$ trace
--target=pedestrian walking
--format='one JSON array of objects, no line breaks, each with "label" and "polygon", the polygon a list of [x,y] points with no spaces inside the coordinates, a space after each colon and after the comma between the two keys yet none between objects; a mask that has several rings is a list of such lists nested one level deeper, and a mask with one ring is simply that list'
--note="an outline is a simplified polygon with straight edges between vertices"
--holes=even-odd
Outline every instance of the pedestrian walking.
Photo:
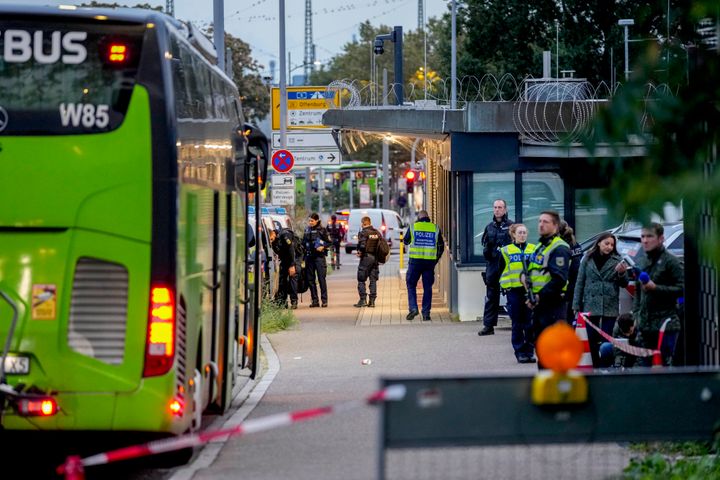
[{"label": "pedestrian walking", "polygon": [[524,224],[514,223],[509,227],[509,233],[513,243],[500,248],[501,257],[499,261],[499,267],[502,271],[499,282],[502,289],[507,293],[507,305],[512,324],[511,333],[511,341],[518,363],[535,363],[531,318],[531,312],[526,303],[527,297],[527,292],[522,280],[523,275],[527,274],[527,267],[528,259],[535,249],[535,244],[527,244],[528,230]]},{"label": "pedestrian walking", "polygon": [[[544,329],[566,316],[566,304],[564,298],[569,270],[570,250],[566,242],[559,237],[560,217],[557,212],[548,210],[541,213],[538,222],[539,242],[530,258],[529,267],[528,286],[534,294],[534,302],[527,300],[528,307],[532,309],[533,338],[535,343]],[[539,360],[538,360],[538,368],[544,368]]]},{"label": "pedestrian walking", "polygon": [[408,269],[406,275],[406,282],[408,293],[408,306],[409,312],[405,319],[411,320],[419,314],[417,300],[417,282],[422,278],[423,289],[422,306],[423,321],[431,321],[432,289],[435,278],[434,268],[444,252],[444,241],[440,230],[430,219],[427,211],[421,210],[418,214],[418,219],[407,231],[403,240],[404,244],[409,245],[409,256]]},{"label": "pedestrian walking", "polygon": [[[612,233],[603,233],[597,239],[582,261],[578,273],[572,305],[572,312],[590,312],[589,320],[608,335],[612,335],[617,317],[619,313],[619,299],[620,289],[628,285],[627,268],[616,248],[616,239]],[[594,328],[588,328],[588,339],[592,361],[595,368],[601,368],[599,353],[600,346],[603,342],[603,338]]]},{"label": "pedestrian walking", "polygon": [[511,243],[509,228],[514,222],[508,218],[506,200],[498,199],[493,202],[493,219],[485,228],[482,237],[483,255],[486,261],[486,270],[483,278],[486,286],[486,293],[483,320],[483,327],[477,334],[482,336],[494,334],[494,328],[497,324],[501,289],[499,283],[501,271],[499,265],[500,253],[499,249]]},{"label": "pedestrian walking", "polygon": [[282,307],[287,307],[287,299],[290,298],[290,309],[296,309],[298,302],[298,295],[297,272],[301,269],[296,265],[301,259],[295,259],[295,233],[288,229],[282,229],[279,233],[274,230],[270,230],[270,236],[271,246],[273,250],[278,256],[280,261],[279,282],[278,288],[274,298],[275,303]]},{"label": "pedestrian walking", "polygon": [[[645,348],[658,349],[659,331],[663,323],[668,320],[660,347],[662,364],[671,367],[676,344],[681,328],[678,312],[678,300],[683,297],[684,281],[683,267],[679,259],[664,248],[664,227],[657,223],[652,223],[641,230],[641,243],[645,254],[635,263],[640,272],[635,283],[635,295],[633,303],[633,312],[642,344]],[[650,366],[649,357],[639,359],[640,365]]]},{"label": "pedestrian walking", "polygon": [[[370,217],[364,216],[361,220],[361,230],[358,235],[357,255],[360,259],[357,272],[359,301],[353,306],[358,307],[375,307],[375,302],[377,295],[377,282],[379,278],[379,266],[377,256],[378,245],[383,235],[372,226]],[[369,278],[369,301],[366,290],[366,282]]]},{"label": "pedestrian walking", "polygon": [[405,218],[407,217],[406,210],[407,202],[407,197],[402,193],[400,193],[397,199],[396,203],[399,209],[399,213],[401,217]]},{"label": "pedestrian walking", "polygon": [[576,240],[573,228],[571,228],[565,220],[561,220],[560,231],[560,236],[569,246],[571,253],[570,266],[569,270],[567,291],[565,296],[567,307],[567,311],[565,319],[571,324],[574,320],[574,316],[572,308],[575,287],[579,271],[583,256],[582,246]]},{"label": "pedestrian walking", "polygon": [[[305,269],[307,276],[308,285],[311,295],[311,300],[310,308],[320,307],[322,301],[322,307],[328,307],[328,296],[326,279],[327,271],[326,256],[327,248],[331,243],[326,229],[322,227],[319,215],[313,212],[308,218],[308,223],[303,236],[302,243],[305,248],[306,255],[305,262]],[[320,288],[320,297],[318,297],[316,278]]]},{"label": "pedestrian walking", "polygon": [[341,265],[340,260],[340,253],[341,243],[345,235],[345,229],[343,225],[337,221],[337,216],[333,214],[327,228],[328,235],[332,244],[331,246],[333,254],[332,260],[332,268],[339,269]]}]

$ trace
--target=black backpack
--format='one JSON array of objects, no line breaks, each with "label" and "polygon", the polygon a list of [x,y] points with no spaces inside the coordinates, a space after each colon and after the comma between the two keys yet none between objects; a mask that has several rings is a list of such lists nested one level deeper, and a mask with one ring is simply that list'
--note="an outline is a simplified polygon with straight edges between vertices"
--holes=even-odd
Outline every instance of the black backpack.
[{"label": "black backpack", "polygon": [[307,278],[307,274],[304,268],[297,260],[295,265],[296,271],[297,293],[301,294],[306,292],[309,288],[309,283]]},{"label": "black backpack", "polygon": [[390,248],[387,242],[380,233],[376,249],[375,256],[379,264],[385,264],[388,259],[390,255]]},{"label": "black backpack", "polygon": [[292,244],[296,263],[298,264],[303,262],[305,257],[305,248],[297,234],[293,231],[289,229],[286,230],[292,235]]}]

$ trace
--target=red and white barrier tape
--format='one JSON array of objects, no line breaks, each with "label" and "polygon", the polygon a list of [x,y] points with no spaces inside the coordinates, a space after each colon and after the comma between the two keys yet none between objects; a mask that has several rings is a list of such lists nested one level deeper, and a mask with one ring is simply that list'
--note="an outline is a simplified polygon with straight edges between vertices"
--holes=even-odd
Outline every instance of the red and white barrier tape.
[{"label": "red and white barrier tape", "polygon": [[[661,354],[659,348],[655,350],[634,346],[613,337],[594,324],[589,319],[589,314],[580,312],[578,315],[582,315],[586,323],[605,339],[620,350],[626,353],[639,357],[648,357]],[[660,345],[667,325],[671,319],[667,318],[662,324],[659,333],[658,345]]]},{"label": "red and white barrier tape", "polygon": [[82,472],[82,467],[99,465],[199,446],[222,437],[237,437],[293,424],[326,415],[348,411],[365,405],[388,401],[398,401],[404,398],[406,391],[405,385],[392,385],[374,393],[363,400],[358,400],[312,409],[281,413],[255,419],[248,420],[234,427],[228,429],[185,435],[122,448],[80,459],[76,456],[69,457],[64,464],[59,466],[56,470],[59,475],[76,474],[78,467]]}]

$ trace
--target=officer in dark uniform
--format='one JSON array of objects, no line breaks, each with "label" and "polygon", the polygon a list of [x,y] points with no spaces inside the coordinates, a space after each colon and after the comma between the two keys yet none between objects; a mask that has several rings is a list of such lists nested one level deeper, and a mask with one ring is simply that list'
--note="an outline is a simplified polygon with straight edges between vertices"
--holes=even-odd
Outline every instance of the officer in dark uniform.
[{"label": "officer in dark uniform", "polygon": [[274,299],[277,304],[284,307],[287,306],[287,297],[290,296],[290,309],[296,309],[298,304],[297,285],[297,271],[294,244],[293,246],[294,234],[290,229],[282,229],[279,234],[274,230],[270,230],[270,238],[272,249],[278,256],[280,260],[279,285],[276,293]]},{"label": "officer in dark uniform", "polygon": [[[554,211],[545,211],[540,214],[538,222],[538,230],[540,237],[535,250],[531,256],[528,268],[529,278],[529,286],[535,294],[535,304],[528,300],[528,305],[532,310],[533,336],[535,343],[544,329],[560,320],[564,320],[566,315],[566,304],[564,296],[567,288],[571,254],[568,244],[559,237],[560,215]],[[539,368],[544,368],[538,361]]]},{"label": "officer in dark uniform", "polygon": [[493,202],[493,221],[486,226],[482,236],[483,255],[487,263],[485,274],[486,294],[483,321],[483,327],[477,334],[482,336],[494,334],[494,328],[497,324],[500,298],[500,287],[499,282],[502,271],[499,267],[500,249],[512,242],[509,233],[509,228],[514,222],[508,218],[506,200],[498,199]]},{"label": "officer in dark uniform", "polygon": [[[328,298],[326,278],[327,270],[326,257],[327,249],[331,244],[327,231],[321,224],[319,215],[313,212],[308,218],[308,225],[305,230],[302,241],[306,253],[305,268],[307,275],[308,284],[312,300],[310,308],[320,307],[320,301],[322,301],[322,307],[328,307]],[[316,281],[316,277],[320,287],[320,299],[318,296]]]},{"label": "officer in dark uniform", "polygon": [[575,286],[578,276],[580,266],[583,256],[582,246],[576,240],[573,228],[569,226],[565,220],[561,220],[559,235],[568,245],[570,249],[571,255],[567,290],[565,296],[567,307],[567,311],[565,319],[570,323],[574,322],[572,306],[574,296]]},{"label": "officer in dark uniform", "polygon": [[[372,226],[370,217],[364,216],[361,221],[362,228],[358,235],[358,239],[357,254],[360,259],[357,273],[359,300],[354,306],[357,307],[375,307],[375,301],[377,294],[377,282],[379,278],[379,265],[376,256],[378,243],[381,237],[381,233]],[[369,278],[369,300],[366,304],[366,282]]]}]

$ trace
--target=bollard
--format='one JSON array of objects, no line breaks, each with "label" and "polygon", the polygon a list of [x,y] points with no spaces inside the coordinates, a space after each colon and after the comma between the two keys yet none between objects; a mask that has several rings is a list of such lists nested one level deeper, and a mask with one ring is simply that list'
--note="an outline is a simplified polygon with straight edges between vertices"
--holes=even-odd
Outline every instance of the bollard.
[{"label": "bollard", "polygon": [[400,241],[400,255],[399,253],[400,261],[399,267],[402,271],[404,264],[404,242],[402,238]]}]

